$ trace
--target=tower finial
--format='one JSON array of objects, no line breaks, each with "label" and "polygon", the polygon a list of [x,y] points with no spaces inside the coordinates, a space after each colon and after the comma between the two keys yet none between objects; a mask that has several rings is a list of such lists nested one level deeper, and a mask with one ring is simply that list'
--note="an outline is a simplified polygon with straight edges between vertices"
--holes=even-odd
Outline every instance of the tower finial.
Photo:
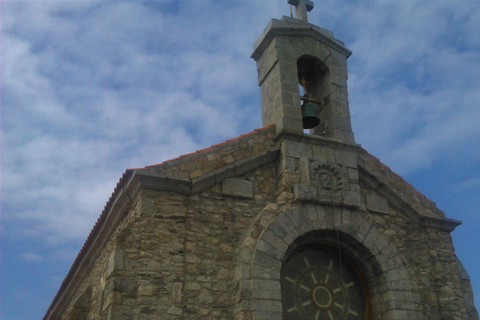
[{"label": "tower finial", "polygon": [[287,0],[288,4],[295,6],[295,18],[303,21],[308,22],[307,11],[309,12],[313,9],[314,5],[312,1],[308,0]]}]

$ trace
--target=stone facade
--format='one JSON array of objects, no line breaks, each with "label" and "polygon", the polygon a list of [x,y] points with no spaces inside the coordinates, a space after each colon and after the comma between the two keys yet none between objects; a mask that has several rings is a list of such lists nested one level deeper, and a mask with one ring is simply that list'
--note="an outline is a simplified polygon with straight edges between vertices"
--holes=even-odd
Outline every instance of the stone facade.
[{"label": "stone facade", "polygon": [[[89,249],[83,258],[89,266],[69,299],[58,306],[47,318],[61,319],[281,319],[282,310],[279,279],[280,269],[285,255],[295,247],[308,243],[320,243],[339,247],[355,263],[367,281],[374,319],[476,319],[469,281],[454,252],[449,233],[459,223],[448,219],[427,199],[360,147],[320,137],[287,135],[274,139],[276,126],[270,126],[234,140],[156,166],[135,170],[135,174],[148,174],[149,181],[141,182],[126,212],[116,212],[113,206],[109,214],[123,215],[104,245]],[[357,193],[349,203],[331,197],[327,199],[306,195],[304,190],[318,183],[309,181],[308,163],[335,163],[343,177],[341,193],[348,191]],[[165,177],[168,170],[180,170],[185,178],[200,170],[212,181],[208,184],[194,179]],[[257,143],[264,146],[257,151],[263,156],[252,163],[254,155],[244,151]],[[124,176],[117,189],[128,190],[135,180]],[[228,174],[230,168],[240,168],[247,158],[251,163],[247,171]],[[226,158],[235,160],[229,164],[216,162]],[[191,188],[183,188],[178,185],[188,180]],[[122,203],[121,196],[110,202]],[[92,249],[99,249],[89,260]]]},{"label": "stone facade", "polygon": [[[217,145],[159,164],[140,169],[129,170],[124,174],[68,274],[44,319],[114,319],[161,320],[186,319],[251,320],[282,319],[284,311],[280,282],[282,266],[296,249],[311,245],[334,248],[358,270],[365,282],[369,312],[367,318],[387,320],[478,319],[468,276],[455,255],[450,234],[460,222],[449,219],[429,200],[354,142],[349,116],[346,82],[346,60],[351,53],[327,31],[292,18],[272,21],[255,46],[254,58],[257,62],[262,99],[263,128]],[[302,76],[311,77],[305,87],[322,105],[316,108],[324,123],[323,127],[311,129],[310,134],[303,133],[298,84]],[[314,67],[314,77],[303,69],[305,65]]]}]

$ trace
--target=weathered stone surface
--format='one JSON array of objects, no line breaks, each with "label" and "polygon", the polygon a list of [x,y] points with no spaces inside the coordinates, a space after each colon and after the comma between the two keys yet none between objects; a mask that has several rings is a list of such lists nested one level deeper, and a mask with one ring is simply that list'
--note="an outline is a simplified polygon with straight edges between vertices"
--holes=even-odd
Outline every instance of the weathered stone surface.
[{"label": "weathered stone surface", "polygon": [[230,179],[225,179],[222,183],[222,192],[227,195],[242,197],[249,198],[253,198],[253,184],[251,181],[239,179],[232,178]]},{"label": "weathered stone surface", "polygon": [[378,195],[374,194],[368,194],[366,195],[367,209],[376,212],[388,214],[388,201],[384,198]]}]

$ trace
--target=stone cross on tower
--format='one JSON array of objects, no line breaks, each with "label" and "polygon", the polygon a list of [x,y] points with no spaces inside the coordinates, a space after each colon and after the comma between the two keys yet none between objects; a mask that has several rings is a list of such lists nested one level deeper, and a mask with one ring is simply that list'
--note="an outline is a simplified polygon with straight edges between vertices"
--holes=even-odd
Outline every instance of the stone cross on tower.
[{"label": "stone cross on tower", "polygon": [[308,22],[307,11],[309,12],[313,9],[314,5],[312,1],[306,0],[287,0],[289,4],[295,6],[295,18],[303,21]]}]

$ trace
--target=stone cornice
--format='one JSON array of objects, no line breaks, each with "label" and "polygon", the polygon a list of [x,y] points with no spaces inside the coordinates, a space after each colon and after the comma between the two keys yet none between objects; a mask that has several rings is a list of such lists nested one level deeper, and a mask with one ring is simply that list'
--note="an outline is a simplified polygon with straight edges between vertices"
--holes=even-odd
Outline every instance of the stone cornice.
[{"label": "stone cornice", "polygon": [[272,19],[254,44],[254,50],[251,56],[256,61],[258,58],[268,45],[273,38],[279,36],[307,36],[326,44],[345,55],[347,58],[353,53],[347,48],[346,48],[342,42],[334,38],[332,32],[314,25],[299,20],[284,16],[282,20]]},{"label": "stone cornice", "polygon": [[280,131],[274,139],[281,140],[285,140],[304,143],[307,144],[322,146],[328,147],[333,149],[349,151],[356,152],[361,148],[361,145],[354,143],[348,143],[337,139],[331,138],[310,134],[296,134],[284,131]]},{"label": "stone cornice", "polygon": [[[434,203],[429,200],[400,177],[394,173],[377,159],[372,156],[362,149],[359,155],[358,161],[360,181],[366,184],[374,191],[387,199],[390,204],[402,212],[418,224],[423,226],[448,232],[452,232],[462,222],[457,220],[446,218],[444,213],[436,207]],[[386,178],[388,174],[396,184],[401,184],[403,188],[394,185]],[[377,173],[373,167],[377,167],[378,171]],[[409,192],[402,192],[399,190],[406,190]]]}]

